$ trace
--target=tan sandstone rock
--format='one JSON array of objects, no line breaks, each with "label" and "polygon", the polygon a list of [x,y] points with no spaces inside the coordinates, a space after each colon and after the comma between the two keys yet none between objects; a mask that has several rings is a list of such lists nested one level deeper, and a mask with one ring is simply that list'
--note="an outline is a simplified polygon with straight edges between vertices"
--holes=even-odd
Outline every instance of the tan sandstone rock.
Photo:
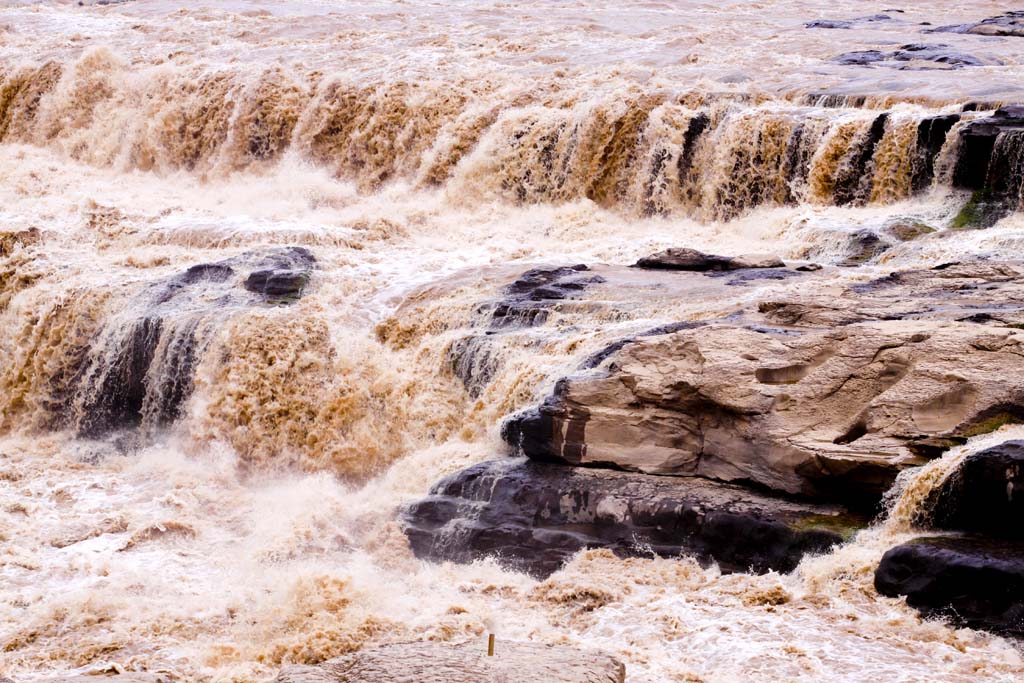
[{"label": "tan sandstone rock", "polygon": [[499,641],[493,658],[486,655],[486,641],[476,641],[455,645],[446,643],[426,642],[398,644],[364,650],[328,661],[316,667],[294,666],[283,669],[275,680],[279,683],[624,683],[625,667],[621,662],[605,654],[564,647],[555,647],[532,643]]},{"label": "tan sandstone rock", "polygon": [[928,437],[958,439],[991,429],[991,423],[1019,419],[1024,399],[1024,332],[1008,328],[995,329],[967,323],[910,320],[869,322],[791,336],[770,334],[724,323],[636,340],[611,357],[597,371],[567,377],[539,410],[512,424],[511,435],[531,456],[577,464],[604,464],[649,473],[703,476],[722,481],[748,481],[788,493],[835,497],[882,494],[901,468],[918,463]]}]

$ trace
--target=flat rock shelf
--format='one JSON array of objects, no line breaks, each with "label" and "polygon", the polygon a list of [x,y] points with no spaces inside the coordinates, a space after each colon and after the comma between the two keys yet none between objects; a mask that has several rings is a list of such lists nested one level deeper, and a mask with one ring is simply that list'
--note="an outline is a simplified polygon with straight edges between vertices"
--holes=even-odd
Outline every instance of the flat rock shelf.
[{"label": "flat rock shelf", "polygon": [[282,669],[275,683],[443,683],[625,683],[625,666],[618,660],[598,652],[524,642],[498,641],[494,657],[487,657],[485,642],[473,641],[457,645],[429,642],[398,644],[369,649],[334,659],[317,666],[293,666]]}]

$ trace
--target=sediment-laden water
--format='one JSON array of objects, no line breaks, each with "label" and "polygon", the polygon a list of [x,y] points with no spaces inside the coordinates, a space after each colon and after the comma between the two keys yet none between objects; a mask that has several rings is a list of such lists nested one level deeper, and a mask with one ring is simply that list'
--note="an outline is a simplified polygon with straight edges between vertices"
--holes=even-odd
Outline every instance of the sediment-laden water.
[{"label": "sediment-laden water", "polygon": [[[975,21],[1006,10],[1001,2],[932,2],[845,29],[805,29],[808,20],[870,16],[892,8],[867,2],[563,3],[210,2],[200,7],[144,0],[113,4],[0,2],[0,673],[25,681],[69,671],[159,671],[181,681],[264,681],[286,663],[314,663],[372,644],[424,639],[461,641],[495,630],[501,638],[598,647],[625,661],[628,681],[1021,681],[1024,658],[1016,642],[931,620],[873,589],[873,571],[885,550],[908,537],[926,497],[963,455],[1024,432],[1011,424],[902,475],[876,525],[827,555],[806,558],[792,575],[725,574],[687,559],[620,559],[606,551],[587,551],[544,582],[502,569],[491,559],[464,566],[415,560],[395,514],[445,475],[506,452],[497,434],[503,416],[539,401],[558,379],[608,343],[660,324],[722,316],[767,296],[806,286],[798,280],[769,280],[731,294],[637,295],[628,307],[562,312],[524,334],[498,339],[482,354],[462,353],[486,303],[523,272],[538,265],[627,264],[670,245],[725,253],[766,252],[832,266],[836,286],[970,256],[1015,260],[1024,248],[1019,134],[996,140],[998,210],[985,229],[954,229],[973,188],[956,179],[960,129],[1021,98],[1021,38],[919,33],[927,26]],[[837,54],[914,42],[941,43],[980,60],[980,67],[922,60],[862,68],[829,61]],[[939,232],[872,252],[863,244],[895,222],[926,224]],[[269,271],[288,272],[288,282],[267,281]]]}]

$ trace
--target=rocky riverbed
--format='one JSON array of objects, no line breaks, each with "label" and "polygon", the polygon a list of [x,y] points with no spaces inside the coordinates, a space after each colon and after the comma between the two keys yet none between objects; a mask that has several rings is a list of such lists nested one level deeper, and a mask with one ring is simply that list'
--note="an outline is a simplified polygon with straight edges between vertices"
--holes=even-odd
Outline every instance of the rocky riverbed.
[{"label": "rocky riverbed", "polygon": [[1024,427],[1024,203],[1024,129],[1020,13],[995,0],[890,6],[805,0],[690,2],[264,2],[252,0],[0,3],[0,683],[116,681],[224,683],[433,680],[745,683],[919,681],[1016,683],[1024,678],[1020,471]]}]

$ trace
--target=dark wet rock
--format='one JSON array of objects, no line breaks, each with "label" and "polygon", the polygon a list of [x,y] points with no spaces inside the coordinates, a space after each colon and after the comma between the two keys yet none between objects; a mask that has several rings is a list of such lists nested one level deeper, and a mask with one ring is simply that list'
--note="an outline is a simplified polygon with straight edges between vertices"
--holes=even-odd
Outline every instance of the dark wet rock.
[{"label": "dark wet rock", "polygon": [[1024,37],[1024,11],[1009,11],[1004,14],[986,19],[971,26],[966,33],[994,36],[1007,36]]},{"label": "dark wet rock", "polygon": [[756,492],[746,488],[697,478],[652,477],[634,473],[505,460],[482,463],[451,476],[436,485],[427,498],[409,505],[402,513],[407,533],[416,556],[437,561],[469,562],[487,556],[497,557],[504,565],[545,577],[583,548],[609,548],[622,555],[677,557],[681,553],[716,562],[728,571],[791,571],[805,554],[823,552],[846,539],[867,521],[840,506],[805,503]]},{"label": "dark wet rock", "polygon": [[947,25],[928,30],[927,33],[950,33],[971,34],[989,36],[1007,36],[1024,37],[1024,11],[1016,10],[985,19],[979,22],[963,24]]},{"label": "dark wet rock", "polygon": [[[1024,441],[1009,441],[968,456],[941,486],[936,490],[926,506],[931,512],[931,524],[933,528],[977,532],[993,537],[1024,539]],[[1024,418],[1014,407],[1008,415],[993,414],[992,418],[995,422],[1018,421]]]},{"label": "dark wet rock", "polygon": [[551,314],[565,308],[569,302],[582,296],[587,288],[604,282],[604,278],[590,272],[589,266],[578,264],[571,266],[532,269],[524,273],[504,289],[502,299],[482,304],[477,308],[477,319],[473,333],[454,341],[448,346],[447,355],[449,366],[473,397],[478,396],[491,381],[500,367],[501,334],[539,326],[547,322]]},{"label": "dark wet rock", "polygon": [[897,61],[911,61],[922,60],[959,67],[964,66],[983,66],[984,62],[976,57],[959,52],[944,44],[906,44],[893,54],[892,58]]},{"label": "dark wet rock", "polygon": [[875,575],[875,587],[881,594],[894,597],[906,595],[907,603],[928,616],[944,616],[957,624],[1019,637],[1024,635],[1024,544],[971,537],[935,537],[918,539],[891,549],[883,556]]},{"label": "dark wet rock", "polygon": [[871,193],[872,174],[867,171],[878,145],[884,137],[889,117],[887,113],[883,113],[874,118],[871,126],[856,140],[851,144],[852,152],[842,166],[838,169],[833,179],[834,185],[833,196],[836,203],[842,205],[866,203]]},{"label": "dark wet rock", "polygon": [[561,646],[549,646],[538,643],[496,640],[494,657],[486,657],[487,645],[486,638],[459,644],[432,641],[394,644],[363,649],[322,663],[316,666],[294,665],[285,667],[275,679],[276,683],[481,683],[487,681],[514,681],[518,683],[625,683],[625,667],[621,662],[600,652]]},{"label": "dark wet rock", "polygon": [[934,179],[934,163],[944,144],[950,131],[962,119],[958,113],[924,118],[918,123],[917,140],[917,152],[913,164],[913,172],[912,187],[915,192],[923,191]]},{"label": "dark wet rock", "polygon": [[992,116],[971,121],[961,129],[961,144],[954,173],[954,184],[959,187],[975,190],[982,190],[988,185],[990,165],[992,163],[997,139],[1006,134],[1014,134],[1024,131],[1024,106],[1017,105],[998,109]]},{"label": "dark wet rock", "polygon": [[858,25],[893,21],[893,17],[883,13],[852,19],[843,20],[829,19],[820,19],[811,21],[804,24],[804,28],[819,29],[851,29]]},{"label": "dark wet rock", "polygon": [[816,272],[821,270],[824,268],[820,264],[814,263],[809,263],[798,266],[795,270],[802,272]]},{"label": "dark wet rock", "polygon": [[471,396],[475,398],[479,397],[488,384],[493,380],[501,365],[499,342],[490,335],[484,334],[473,334],[456,340],[449,345],[446,354],[450,369],[460,380]]},{"label": "dark wet rock", "polygon": [[243,254],[218,263],[194,265],[183,272],[151,284],[127,302],[122,312],[109,320],[94,339],[74,382],[71,422],[82,436],[97,437],[118,429],[142,426],[155,430],[174,421],[192,391],[194,371],[213,333],[236,312],[252,307],[296,300],[308,279],[315,260],[307,248],[287,247]]},{"label": "dark wet rock", "polygon": [[780,268],[786,266],[780,258],[770,255],[754,254],[731,257],[708,254],[690,248],[669,248],[650,256],[642,258],[634,265],[639,268],[705,272],[714,271],[728,271],[752,268]]},{"label": "dark wet rock", "polygon": [[603,279],[588,274],[589,269],[585,264],[553,268],[539,268],[528,271],[505,289],[505,297],[498,302],[481,309],[490,312],[490,329],[500,329],[537,326],[545,322],[551,309],[556,307],[558,302],[578,296],[587,286],[600,283]]},{"label": "dark wet rock", "polygon": [[697,113],[689,122],[684,135],[682,149],[677,164],[678,173],[680,178],[686,178],[686,177],[692,166],[693,157],[696,150],[696,144],[702,134],[710,127],[711,123],[710,119],[707,114],[701,113]]},{"label": "dark wet rock", "polygon": [[866,50],[843,53],[832,58],[832,62],[843,65],[867,66],[876,64],[901,68],[912,68],[906,64],[912,62],[929,62],[955,68],[984,66],[985,62],[977,57],[960,52],[947,45],[941,44],[907,44],[894,51]]},{"label": "dark wet rock", "polygon": [[244,289],[259,294],[269,303],[289,303],[300,299],[310,278],[315,259],[308,249],[301,247],[288,247],[277,249],[260,257],[251,264],[252,269],[244,283]]},{"label": "dark wet rock", "polygon": [[843,53],[832,58],[831,61],[837,64],[844,65],[852,65],[861,66],[873,64],[885,61],[891,58],[892,53],[883,52],[878,50],[865,50],[863,51],[854,51]]},{"label": "dark wet rock", "polygon": [[955,186],[974,191],[972,197],[954,221],[952,227],[987,227],[1009,213],[1021,207],[1024,182],[1024,105],[1002,107],[990,117],[974,120],[962,127],[960,133],[961,138],[953,179]]}]

